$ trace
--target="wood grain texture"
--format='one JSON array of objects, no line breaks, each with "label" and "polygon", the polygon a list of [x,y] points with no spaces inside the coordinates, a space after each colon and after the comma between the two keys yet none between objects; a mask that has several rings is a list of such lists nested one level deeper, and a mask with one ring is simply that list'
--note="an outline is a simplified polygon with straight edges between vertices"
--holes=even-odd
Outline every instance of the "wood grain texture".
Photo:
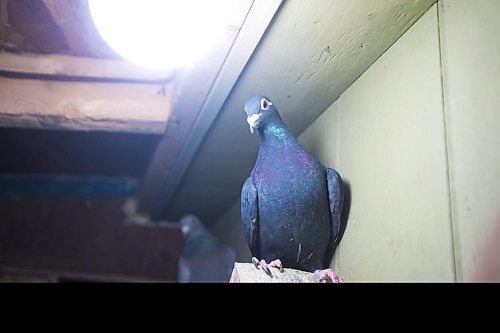
[{"label": "wood grain texture", "polygon": [[268,276],[262,269],[256,269],[254,265],[250,263],[240,263],[236,262],[230,279],[230,283],[320,283],[319,277],[312,273],[294,269],[288,269],[286,267],[282,273],[276,267],[270,267],[273,277]]},{"label": "wood grain texture", "polygon": [[150,280],[175,281],[177,276],[177,265],[183,244],[182,234],[179,229],[124,224],[123,199],[110,197],[96,198],[70,198],[66,197],[50,198],[27,198],[19,199],[1,197],[0,205],[0,267],[6,267],[44,271],[67,273],[91,274],[108,280],[122,280],[120,276],[137,281]]},{"label": "wood grain texture", "polygon": [[163,133],[166,121],[170,113],[171,91],[171,85],[166,86],[163,95],[163,86],[131,84],[63,82],[0,78],[0,127],[29,127],[80,130],[91,130],[118,131],[140,133]]},{"label": "wood grain texture", "polygon": [[278,11],[283,2],[279,0],[259,0],[254,2],[236,39],[200,111],[199,115],[193,125],[182,146],[159,194],[158,199],[166,208],[167,214],[175,214],[175,210],[183,210],[178,204],[170,211],[168,206],[174,198],[183,177],[203,140],[209,131],[218,114],[256,48],[260,42],[271,21]]}]

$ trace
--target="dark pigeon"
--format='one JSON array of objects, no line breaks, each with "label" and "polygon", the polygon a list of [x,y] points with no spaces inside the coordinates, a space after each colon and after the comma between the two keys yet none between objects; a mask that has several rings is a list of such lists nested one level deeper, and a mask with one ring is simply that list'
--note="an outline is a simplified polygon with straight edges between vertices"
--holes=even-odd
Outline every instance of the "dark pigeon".
[{"label": "dark pigeon", "polygon": [[249,99],[244,106],[251,132],[257,129],[260,135],[260,141],[257,159],[251,174],[244,183],[241,194],[241,211],[245,234],[256,267],[261,267],[272,276],[266,265],[271,261],[273,266],[282,266],[317,273],[322,279],[337,282],[343,281],[330,269],[325,269],[330,263],[334,250],[339,242],[343,202],[342,179],[336,170],[325,167],[302,147],[284,123],[277,109],[266,96],[256,96]]},{"label": "dark pigeon", "polygon": [[178,282],[229,282],[236,257],[233,249],[220,243],[204,226],[200,220],[194,215],[186,215],[180,219],[181,230],[185,238],[185,244],[179,260],[178,271]]}]

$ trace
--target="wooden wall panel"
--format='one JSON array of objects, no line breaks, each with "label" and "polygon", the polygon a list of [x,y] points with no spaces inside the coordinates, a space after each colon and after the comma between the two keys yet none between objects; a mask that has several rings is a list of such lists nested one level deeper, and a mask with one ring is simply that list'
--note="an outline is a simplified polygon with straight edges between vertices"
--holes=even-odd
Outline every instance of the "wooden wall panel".
[{"label": "wooden wall panel", "polygon": [[89,199],[60,197],[52,198],[27,198],[19,199],[2,197],[0,201],[0,267],[27,269],[38,271],[67,272],[97,276],[124,276],[133,277],[138,280],[144,279],[167,280],[175,281],[177,272],[177,262],[183,242],[180,229],[132,225],[124,224],[124,217],[122,211],[123,199],[113,198],[97,198]]}]

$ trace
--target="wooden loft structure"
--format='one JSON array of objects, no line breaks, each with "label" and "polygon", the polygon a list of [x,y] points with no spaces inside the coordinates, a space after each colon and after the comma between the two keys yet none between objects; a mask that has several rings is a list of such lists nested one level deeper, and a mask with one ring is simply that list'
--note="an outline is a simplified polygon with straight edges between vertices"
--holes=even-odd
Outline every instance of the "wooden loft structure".
[{"label": "wooden loft structure", "polygon": [[243,115],[243,103],[250,95],[266,94],[279,104],[282,115],[293,132],[298,135],[309,125],[425,12],[436,0],[350,1],[317,0],[313,2],[276,0],[237,0],[232,19],[212,49],[191,66],[163,72],[144,70],[121,59],[100,37],[91,20],[87,0],[0,0],[0,278],[30,272],[43,279],[175,280],[178,257],[183,245],[181,234],[174,224],[182,214],[195,213],[210,227],[237,201],[242,184],[254,161],[257,144],[256,136],[250,136]]},{"label": "wooden loft structure", "polygon": [[[242,1],[224,35],[208,55],[191,68],[174,71],[155,71],[143,69],[120,58],[102,39],[93,25],[86,0],[0,0],[0,130],[2,162],[0,168],[2,219],[13,233],[0,242],[0,262],[5,276],[15,276],[17,271],[30,270],[53,281],[61,271],[66,279],[85,278],[89,278],[175,280],[177,259],[182,245],[181,233],[175,228],[160,228],[154,231],[151,226],[127,225],[124,207],[127,200],[138,200],[141,213],[149,217],[158,206],[156,199],[173,163],[191,129],[249,11],[252,1]],[[91,264],[87,267],[69,264],[73,261],[65,247],[75,242],[75,257],[87,256],[97,237],[102,252],[120,245],[112,236],[97,236],[112,230],[122,237],[127,237],[129,250],[122,250],[99,259],[87,259]],[[155,249],[143,250],[143,256],[150,256],[150,267],[135,271],[131,267],[136,259],[124,258],[127,251],[138,251],[149,246],[143,236],[147,234]],[[59,250],[57,255],[48,253],[46,247],[36,243],[39,237],[50,239],[49,243]],[[69,220],[73,221],[89,239],[79,239],[77,226],[68,227]],[[21,236],[28,239],[29,246],[19,246],[15,239]],[[69,237],[67,241],[56,240],[54,233]],[[123,261],[123,265],[103,265],[116,261]],[[47,214],[38,217],[40,210],[47,210]],[[20,211],[26,212],[22,218],[18,217]],[[45,235],[39,235],[41,226]]]}]

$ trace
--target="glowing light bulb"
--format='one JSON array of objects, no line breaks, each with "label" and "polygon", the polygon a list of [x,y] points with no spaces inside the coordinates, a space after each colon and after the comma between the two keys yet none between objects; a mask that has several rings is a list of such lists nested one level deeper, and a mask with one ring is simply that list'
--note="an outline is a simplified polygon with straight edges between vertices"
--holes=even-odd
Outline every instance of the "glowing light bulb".
[{"label": "glowing light bulb", "polygon": [[230,20],[233,5],[235,1],[223,0],[89,0],[89,7],[93,20],[98,31],[111,48],[126,59],[143,67],[154,69],[171,69],[190,64],[206,53],[215,42]]}]

